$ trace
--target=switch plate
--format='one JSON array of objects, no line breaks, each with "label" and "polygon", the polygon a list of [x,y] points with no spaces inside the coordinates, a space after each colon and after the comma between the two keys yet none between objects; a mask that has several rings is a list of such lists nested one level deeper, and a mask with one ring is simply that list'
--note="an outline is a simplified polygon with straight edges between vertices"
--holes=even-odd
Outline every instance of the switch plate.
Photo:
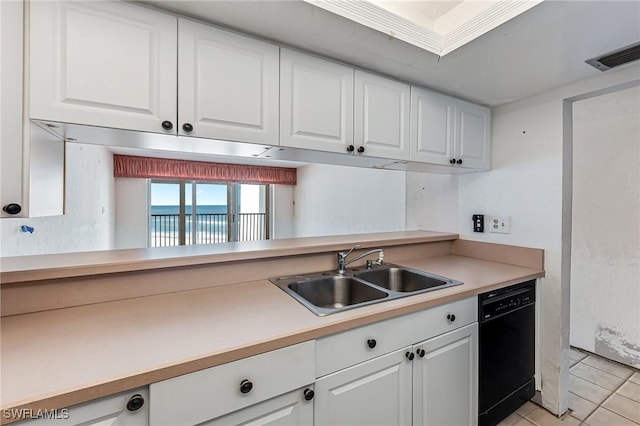
[{"label": "switch plate", "polygon": [[491,216],[489,219],[489,232],[494,233],[510,234],[511,226],[511,220],[510,216]]},{"label": "switch plate", "polygon": [[484,231],[484,215],[482,214],[474,214],[472,215],[473,227],[473,231],[476,232],[483,233]]}]

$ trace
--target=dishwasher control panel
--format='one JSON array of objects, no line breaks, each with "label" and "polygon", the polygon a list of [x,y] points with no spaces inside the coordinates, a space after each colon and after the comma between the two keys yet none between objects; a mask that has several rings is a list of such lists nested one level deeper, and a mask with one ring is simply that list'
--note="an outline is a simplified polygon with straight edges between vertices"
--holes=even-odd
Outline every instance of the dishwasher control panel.
[{"label": "dishwasher control panel", "polygon": [[518,309],[531,304],[535,302],[535,285],[528,285],[526,286],[504,292],[486,293],[480,297],[480,321],[489,319]]}]

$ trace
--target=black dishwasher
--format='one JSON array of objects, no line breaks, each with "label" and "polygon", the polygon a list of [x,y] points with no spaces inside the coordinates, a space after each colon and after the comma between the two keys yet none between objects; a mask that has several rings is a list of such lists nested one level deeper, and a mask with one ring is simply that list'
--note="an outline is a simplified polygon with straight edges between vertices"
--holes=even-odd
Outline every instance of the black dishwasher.
[{"label": "black dishwasher", "polygon": [[478,301],[479,329],[479,426],[494,426],[535,395],[535,279],[523,283],[479,295]]}]

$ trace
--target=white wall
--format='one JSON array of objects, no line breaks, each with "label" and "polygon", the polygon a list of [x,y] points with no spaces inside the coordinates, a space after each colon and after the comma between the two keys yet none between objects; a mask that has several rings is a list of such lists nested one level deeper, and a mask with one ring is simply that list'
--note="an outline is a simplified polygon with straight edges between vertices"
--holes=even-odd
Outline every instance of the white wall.
[{"label": "white wall", "polygon": [[458,176],[411,172],[406,172],[406,230],[427,230],[457,233],[459,228],[458,217]]},{"label": "white wall", "polygon": [[149,218],[149,180],[136,178],[115,178],[115,216],[116,214],[115,248],[119,249],[132,248],[145,248],[148,246]]},{"label": "white wall", "polygon": [[325,165],[308,165],[298,169],[297,184],[294,191],[295,206],[294,211],[294,230],[296,237],[375,232],[398,231],[405,229],[405,172]]},{"label": "white wall", "polygon": [[272,239],[279,239],[295,237],[294,209],[294,202],[295,186],[289,185],[273,185],[271,191],[271,197],[272,225],[270,230]]},{"label": "white wall", "polygon": [[571,279],[571,344],[640,369],[640,88],[636,87],[574,103],[573,116],[573,200]]},{"label": "white wall", "polygon": [[[565,100],[590,92],[604,89],[639,79],[638,68],[627,68],[598,75],[595,78],[494,109],[492,145],[493,169],[488,173],[459,176],[459,227],[461,238],[543,248],[545,252],[546,277],[542,279],[538,298],[540,317],[540,362],[543,405],[555,414],[567,411],[568,401],[569,298],[570,230],[566,225],[566,213],[570,214],[570,201],[566,209],[566,201],[571,193],[570,181],[562,170],[570,166],[569,157],[563,157],[566,128],[563,124]],[[511,215],[511,234],[473,234],[470,216],[475,213]]]},{"label": "white wall", "polygon": [[[27,219],[7,218],[0,220],[0,232],[1,238],[0,257],[79,251],[105,250],[114,248],[115,229],[114,195],[114,184],[112,155],[105,147],[98,146],[68,143],[66,149],[66,162],[65,215]],[[22,224],[35,228],[35,232],[31,234],[19,231]]]}]

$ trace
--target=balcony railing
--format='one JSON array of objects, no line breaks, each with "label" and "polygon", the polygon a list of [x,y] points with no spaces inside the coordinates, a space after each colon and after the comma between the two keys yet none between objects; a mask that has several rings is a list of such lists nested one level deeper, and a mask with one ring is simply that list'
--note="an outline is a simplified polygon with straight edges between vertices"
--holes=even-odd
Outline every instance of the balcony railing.
[{"label": "balcony railing", "polygon": [[[230,228],[233,241],[234,229],[237,234],[237,241],[243,241],[262,240],[267,238],[266,213],[243,213],[235,215],[236,222],[229,223],[228,214],[195,214],[195,241],[194,237],[194,231],[192,227],[193,215],[189,214],[185,215],[185,232],[184,239],[186,245],[197,244],[212,244],[225,242],[229,241],[229,230]],[[150,219],[150,247],[179,246],[180,238],[180,214],[151,214]]]}]

